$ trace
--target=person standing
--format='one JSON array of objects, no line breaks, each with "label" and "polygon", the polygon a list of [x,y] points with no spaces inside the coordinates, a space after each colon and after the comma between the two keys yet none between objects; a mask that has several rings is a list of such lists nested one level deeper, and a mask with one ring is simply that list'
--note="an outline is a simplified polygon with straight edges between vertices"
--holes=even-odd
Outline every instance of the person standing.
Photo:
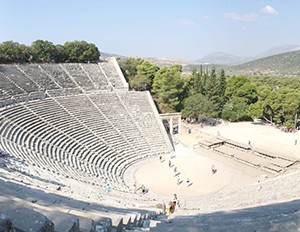
[{"label": "person standing", "polygon": [[133,193],[136,193],[137,187],[136,181],[134,181],[133,188]]},{"label": "person standing", "polygon": [[176,206],[180,207],[179,206],[179,202],[177,196],[177,194],[173,194],[173,196],[170,200],[169,205],[169,211],[170,213],[174,213],[175,211]]},{"label": "person standing", "polygon": [[105,193],[108,194],[109,193],[111,189],[109,185],[110,184],[106,184],[105,189]]},{"label": "person standing", "polygon": [[211,166],[212,175],[213,173],[214,175],[217,171],[217,170],[214,164]]},{"label": "person standing", "polygon": [[186,181],[186,186],[189,187],[190,183],[190,181],[188,177]]}]

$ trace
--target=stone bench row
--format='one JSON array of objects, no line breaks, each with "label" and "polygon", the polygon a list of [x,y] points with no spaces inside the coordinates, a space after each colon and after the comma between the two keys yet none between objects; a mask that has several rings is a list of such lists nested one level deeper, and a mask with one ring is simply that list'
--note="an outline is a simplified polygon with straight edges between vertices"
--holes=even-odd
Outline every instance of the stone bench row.
[{"label": "stone bench row", "polygon": [[[32,209],[27,208],[23,207],[19,208],[9,209],[0,209],[0,231],[38,231],[53,232],[58,231],[79,232],[83,230],[92,232],[105,231],[110,231],[121,232],[125,230],[132,230],[139,227],[143,227],[145,228],[149,227],[149,220],[156,218],[157,214],[154,212],[150,212],[147,214],[129,214],[124,216],[120,215],[109,214],[105,217],[106,216],[101,216],[101,212],[99,212],[99,216],[93,219],[91,219],[69,215],[66,213],[59,213],[60,218],[57,227],[55,223],[44,215]],[[54,221],[58,220],[54,218]]]},{"label": "stone bench row", "polygon": [[[95,168],[91,170],[85,167],[86,163],[80,162],[76,158],[76,150],[78,153],[78,149],[74,149],[74,151],[70,150],[68,154],[62,151],[62,148],[59,147],[60,145],[57,139],[53,142],[48,138],[44,138],[40,136],[42,135],[36,136],[29,136],[30,133],[26,132],[26,128],[23,129],[19,128],[19,130],[11,129],[10,132],[3,133],[3,130],[2,133],[8,138],[28,148],[33,150],[34,152],[47,154],[48,157],[51,157],[58,161],[63,162],[69,165],[96,175],[101,176],[99,173],[102,167]],[[26,135],[28,139],[24,142],[21,135]],[[41,131],[45,131],[49,132],[49,126],[47,126]],[[50,137],[53,138],[59,138],[59,134],[55,134]],[[7,128],[14,128],[11,126],[3,125],[7,131]],[[66,145],[66,138],[62,137],[61,141],[63,141]],[[98,157],[103,162],[101,163],[108,161],[100,157]],[[113,173],[109,168],[106,172],[110,174]],[[112,182],[113,180],[112,176],[111,178],[108,178],[108,182],[111,179]],[[37,122],[37,124],[41,125],[41,122]],[[19,134],[17,133],[22,134],[19,136],[14,136]],[[103,170],[107,167],[103,166]],[[95,164],[90,166],[95,167]],[[37,128],[34,125],[33,128]],[[70,143],[71,145],[76,143]],[[36,159],[40,159],[37,156]],[[59,154],[61,150],[61,155]],[[26,157],[22,157],[25,159]],[[102,165],[106,165],[105,163]],[[97,172],[94,171],[97,170]]]},{"label": "stone bench row", "polygon": [[[1,91],[0,92],[0,99],[15,95],[40,91],[60,89],[74,89],[79,87],[86,90],[109,89],[117,83],[122,83],[121,78],[125,78],[119,76],[118,72],[113,64],[110,64],[111,61],[103,61],[104,69],[100,68],[102,63],[96,64],[46,64],[6,65],[1,65],[0,80]],[[110,83],[110,78],[114,83]],[[104,73],[104,70],[109,73]]]},{"label": "stone bench row", "polygon": [[94,176],[98,176],[102,180],[111,183],[112,187],[118,190],[122,189],[120,185],[121,181],[116,179],[116,175],[114,175],[113,167],[106,167],[107,163],[112,162],[111,160],[107,160],[103,169],[99,168],[94,165],[89,163],[85,163],[76,159],[74,155],[71,155],[61,160],[57,159],[55,151],[50,154],[46,147],[40,151],[33,150],[24,146],[20,145],[15,142],[5,138],[5,140],[10,142],[2,142],[3,149],[11,154],[24,160],[28,160],[29,162],[45,169],[51,170],[59,173],[65,176],[72,178],[78,179],[85,182],[94,182],[91,180],[89,180],[89,175],[83,174],[86,173]]},{"label": "stone bench row", "polygon": [[147,95],[147,92],[136,92],[132,91],[134,92],[120,93],[118,94],[122,100],[127,108],[130,109],[130,113],[135,120],[142,132],[145,136],[147,142],[151,143],[152,150],[153,152],[170,151],[172,150],[170,142],[168,138],[164,137],[165,132],[163,127],[160,126],[161,122],[155,116],[155,112],[153,112],[154,109],[152,108]]},{"label": "stone bench row", "polygon": [[[19,124],[23,130],[19,130],[20,136],[16,137],[19,144],[23,144],[36,151],[42,153],[44,152],[48,154],[55,154],[55,159],[61,162],[67,162],[67,164],[77,168],[83,169],[85,172],[84,166],[79,162],[72,163],[72,156],[80,151],[84,151],[83,147],[76,147],[72,149],[68,149],[70,155],[66,156],[64,152],[59,156],[59,151],[66,151],[67,149],[58,149],[57,147],[65,145],[66,148],[68,143],[68,138],[60,132],[63,131],[65,134],[66,130],[63,126],[60,131],[56,130],[60,126],[53,121],[58,117],[59,119],[59,123],[64,126],[69,122],[60,120],[63,118],[59,109],[50,109],[45,106],[44,102],[40,102],[41,108],[39,108],[37,102],[33,103],[29,103],[26,107],[30,108],[36,115],[29,112],[26,108],[18,107],[9,114],[9,110],[5,115],[11,120],[15,120],[15,123]],[[148,155],[137,150],[140,157],[135,157],[134,152],[132,155],[124,153],[122,157],[112,159],[108,157],[106,159],[102,157],[101,159],[103,164],[105,165],[101,167],[97,161],[96,165],[102,169],[107,170],[111,177],[107,180],[115,181],[117,176],[121,176],[124,171],[124,167],[126,167],[130,164],[130,160],[134,161],[147,156]],[[45,119],[43,115],[47,116],[49,119],[43,121],[39,120],[33,120],[37,115]],[[80,132],[73,129],[77,127],[73,127],[72,132],[76,135],[82,135]],[[28,135],[25,131],[37,134],[36,136],[30,136],[28,140]],[[70,140],[69,144],[71,145],[78,144],[78,142]],[[92,140],[88,136],[83,136],[86,140]],[[127,160],[126,165],[121,166],[125,159]],[[27,135],[27,139],[22,139],[22,135]],[[80,158],[86,159],[85,157],[89,155],[89,153],[85,156],[80,156]],[[88,157],[88,161],[94,161],[96,156],[92,160]],[[81,144],[87,144],[84,140]],[[88,173],[94,173],[90,169]],[[52,120],[50,124],[49,123],[50,118]],[[50,102],[49,98],[46,102]],[[55,102],[54,105],[58,105]],[[72,139],[73,135],[70,136]],[[108,162],[103,162],[104,161],[110,161]]]}]

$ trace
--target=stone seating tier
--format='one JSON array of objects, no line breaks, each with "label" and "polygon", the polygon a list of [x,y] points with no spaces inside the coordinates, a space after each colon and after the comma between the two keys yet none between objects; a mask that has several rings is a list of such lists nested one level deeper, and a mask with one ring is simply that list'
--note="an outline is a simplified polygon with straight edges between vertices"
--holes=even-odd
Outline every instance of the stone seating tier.
[{"label": "stone seating tier", "polygon": [[23,90],[25,91],[23,92],[29,93],[34,92],[40,89],[38,85],[29,77],[22,72],[23,71],[18,68],[18,65],[3,65],[0,70],[3,75],[12,82],[19,88]]},{"label": "stone seating tier", "polygon": [[[151,101],[147,95],[138,93],[130,93],[125,90],[128,86],[114,59],[109,59],[98,64],[48,64],[8,65],[0,66],[1,83],[3,83],[2,96],[7,104],[1,104],[1,139],[0,150],[1,149],[48,170],[51,165],[51,171],[81,180],[82,173],[88,174],[89,178],[97,176],[111,182],[112,186],[121,191],[129,191],[123,179],[124,172],[130,165],[144,158],[161,153],[167,153],[171,151],[170,141],[165,140],[164,132],[156,111],[150,105]],[[131,95],[126,102],[126,94]]]}]

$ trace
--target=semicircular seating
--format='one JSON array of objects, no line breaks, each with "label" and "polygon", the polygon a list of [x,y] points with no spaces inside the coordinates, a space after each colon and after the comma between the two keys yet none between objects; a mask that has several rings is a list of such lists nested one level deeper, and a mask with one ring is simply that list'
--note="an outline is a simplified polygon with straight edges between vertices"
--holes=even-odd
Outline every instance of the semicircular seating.
[{"label": "semicircular seating", "polygon": [[172,147],[157,113],[150,94],[146,92],[134,92],[128,91],[128,86],[115,60],[111,58],[97,64],[39,64],[17,65],[0,65],[0,79],[1,87],[0,91],[1,113],[0,123],[1,140],[0,149],[5,151],[17,157],[48,170],[86,182],[94,182],[96,176],[102,183],[109,182],[113,188],[122,191],[129,191],[129,187],[124,182],[123,176],[126,168],[144,158],[159,154],[172,152]]}]

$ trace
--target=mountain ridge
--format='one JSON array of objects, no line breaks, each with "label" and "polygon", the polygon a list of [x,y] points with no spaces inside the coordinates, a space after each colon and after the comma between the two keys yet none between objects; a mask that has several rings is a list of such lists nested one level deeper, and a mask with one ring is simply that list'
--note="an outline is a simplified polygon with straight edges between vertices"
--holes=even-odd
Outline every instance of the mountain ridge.
[{"label": "mountain ridge", "polygon": [[234,55],[229,53],[221,52],[216,52],[210,53],[201,58],[197,60],[196,61],[203,64],[218,64],[235,65],[244,63],[255,60],[257,59],[275,55],[284,53],[289,52],[296,51],[300,50],[300,45],[296,45],[286,44],[285,45],[281,45],[273,47],[258,54],[252,57],[243,57]]},{"label": "mountain ridge", "polygon": [[300,50],[288,52],[257,59],[252,61],[248,62],[228,68],[227,73],[231,75],[237,75],[260,76],[267,76],[288,77],[286,76],[293,77],[300,77]]}]

